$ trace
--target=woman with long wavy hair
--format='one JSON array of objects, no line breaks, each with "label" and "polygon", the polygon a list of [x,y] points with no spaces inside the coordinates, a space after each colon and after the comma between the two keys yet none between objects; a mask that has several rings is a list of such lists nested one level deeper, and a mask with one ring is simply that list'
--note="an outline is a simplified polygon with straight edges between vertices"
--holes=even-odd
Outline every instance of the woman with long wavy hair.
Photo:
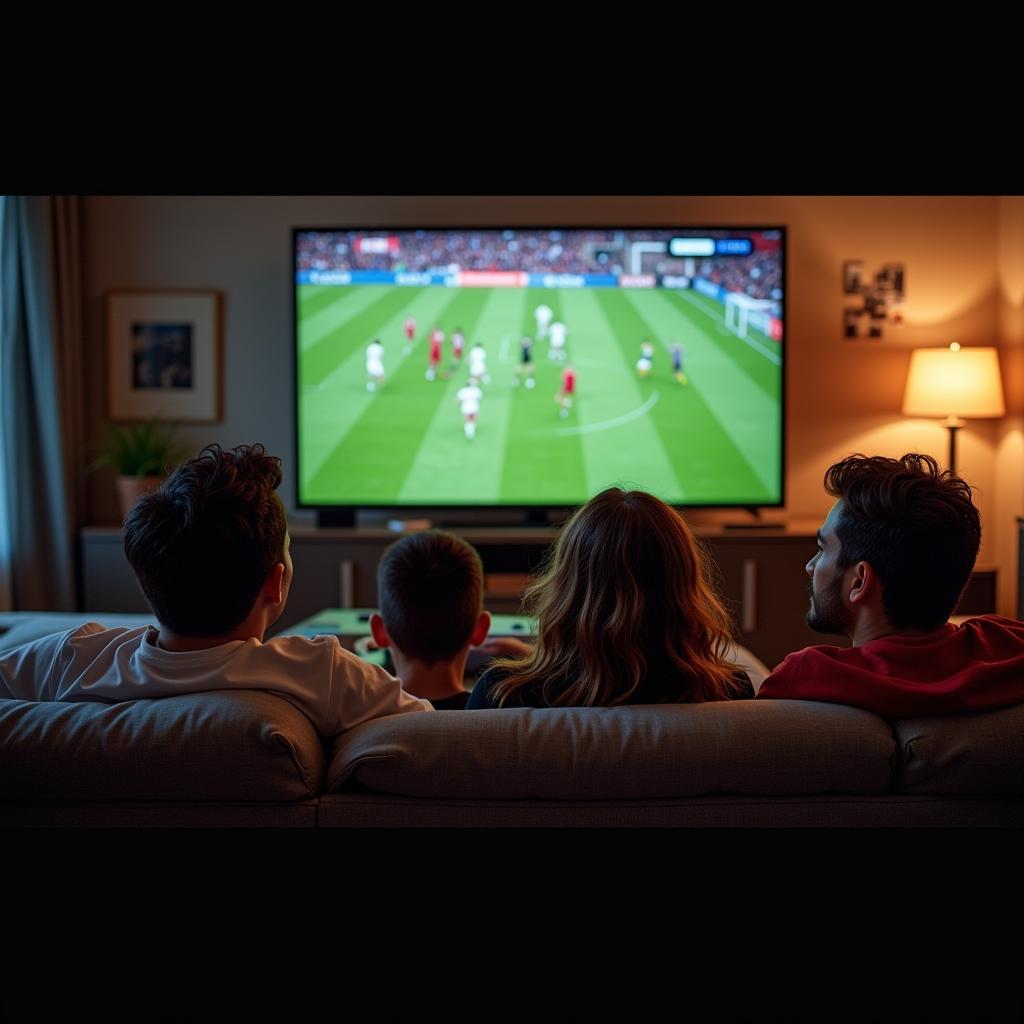
[{"label": "woman with long wavy hair", "polygon": [[710,582],[711,564],[682,515],[652,494],[613,487],[601,492],[574,513],[560,533],[541,575],[526,588],[525,605],[538,619],[537,645],[522,657],[499,659],[480,677],[466,709],[525,706],[605,706],[745,699],[754,695],[749,678],[729,657],[733,652],[731,623]]}]

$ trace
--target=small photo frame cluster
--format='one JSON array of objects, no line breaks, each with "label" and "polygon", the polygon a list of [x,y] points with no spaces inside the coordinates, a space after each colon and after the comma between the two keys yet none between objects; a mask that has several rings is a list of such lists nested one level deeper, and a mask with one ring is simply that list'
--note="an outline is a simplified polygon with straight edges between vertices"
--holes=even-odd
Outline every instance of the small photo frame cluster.
[{"label": "small photo frame cluster", "polygon": [[870,278],[866,277],[863,260],[846,260],[843,265],[843,294],[861,299],[859,306],[848,306],[843,309],[843,337],[849,339],[869,338],[880,339],[883,334],[883,324],[902,324],[902,311],[898,308],[905,298],[905,269],[902,263],[887,263]]},{"label": "small photo frame cluster", "polygon": [[145,420],[155,416],[174,421],[218,422],[222,417],[222,292],[207,290],[139,291],[111,291],[106,294],[107,357],[108,361],[107,418],[112,421]]}]

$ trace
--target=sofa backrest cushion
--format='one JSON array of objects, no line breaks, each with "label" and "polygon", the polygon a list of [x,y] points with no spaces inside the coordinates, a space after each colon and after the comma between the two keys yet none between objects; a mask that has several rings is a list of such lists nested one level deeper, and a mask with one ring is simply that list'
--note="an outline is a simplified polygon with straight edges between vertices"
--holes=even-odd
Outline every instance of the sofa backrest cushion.
[{"label": "sofa backrest cushion", "polygon": [[352,780],[371,790],[400,795],[461,798],[638,799],[685,797],[709,793],[787,795],[825,792],[880,793],[890,786],[895,744],[888,722],[870,712],[834,704],[787,700],[762,700],[684,705],[656,705],[607,708],[516,709],[437,712],[433,714],[389,716],[360,725],[336,740],[328,773],[328,790],[335,793]]},{"label": "sofa backrest cushion", "polygon": [[15,612],[0,614],[0,653],[42,637],[70,630],[90,622],[100,623],[109,628],[118,627],[135,628],[157,623],[152,614],[116,613]]},{"label": "sofa backrest cushion", "polygon": [[901,719],[893,723],[899,754],[897,788],[903,792],[918,794],[963,794],[1024,795],[1024,703],[1013,707],[987,712]]},{"label": "sofa backrest cushion", "polygon": [[244,800],[281,801],[306,799],[322,791],[325,769],[324,749],[311,723],[298,709],[282,698],[259,690],[203,693],[117,703],[0,701],[0,799],[177,800]]}]

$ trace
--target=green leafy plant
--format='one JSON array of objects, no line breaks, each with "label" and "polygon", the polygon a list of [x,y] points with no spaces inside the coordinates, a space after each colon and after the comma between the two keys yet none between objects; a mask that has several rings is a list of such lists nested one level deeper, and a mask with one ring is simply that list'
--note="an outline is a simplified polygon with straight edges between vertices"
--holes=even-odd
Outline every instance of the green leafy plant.
[{"label": "green leafy plant", "polygon": [[183,459],[183,450],[173,441],[178,425],[162,421],[156,416],[142,424],[123,427],[109,425],[106,439],[100,455],[88,468],[90,472],[103,466],[111,466],[121,476],[162,476]]}]

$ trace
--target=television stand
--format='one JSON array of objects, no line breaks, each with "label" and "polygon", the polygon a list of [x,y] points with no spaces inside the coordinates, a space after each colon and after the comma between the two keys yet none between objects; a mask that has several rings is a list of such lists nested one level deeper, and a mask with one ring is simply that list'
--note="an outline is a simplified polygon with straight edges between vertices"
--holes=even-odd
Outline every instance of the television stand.
[{"label": "television stand", "polygon": [[761,509],[756,506],[748,506],[743,509],[752,517],[753,522],[742,522],[738,523],[730,522],[726,522],[722,524],[723,529],[729,531],[741,530],[785,529],[785,524],[781,523],[768,523],[764,521]]},{"label": "television stand", "polygon": [[352,507],[341,507],[332,509],[321,509],[317,511],[317,524],[319,528],[354,528],[356,524],[356,509]]},{"label": "television stand", "polygon": [[522,513],[522,525],[526,527],[544,527],[548,526],[548,511],[546,507],[534,507],[532,508],[525,508]]},{"label": "television stand", "polygon": [[561,524],[570,510],[541,506],[532,508],[512,507],[440,507],[418,508],[374,507],[370,508],[354,507],[324,508],[317,511],[317,529],[387,530],[397,533],[408,532],[396,527],[396,523],[409,523],[409,530],[431,528],[459,531],[465,529],[494,529],[503,531],[530,528],[550,529],[553,524]]}]

